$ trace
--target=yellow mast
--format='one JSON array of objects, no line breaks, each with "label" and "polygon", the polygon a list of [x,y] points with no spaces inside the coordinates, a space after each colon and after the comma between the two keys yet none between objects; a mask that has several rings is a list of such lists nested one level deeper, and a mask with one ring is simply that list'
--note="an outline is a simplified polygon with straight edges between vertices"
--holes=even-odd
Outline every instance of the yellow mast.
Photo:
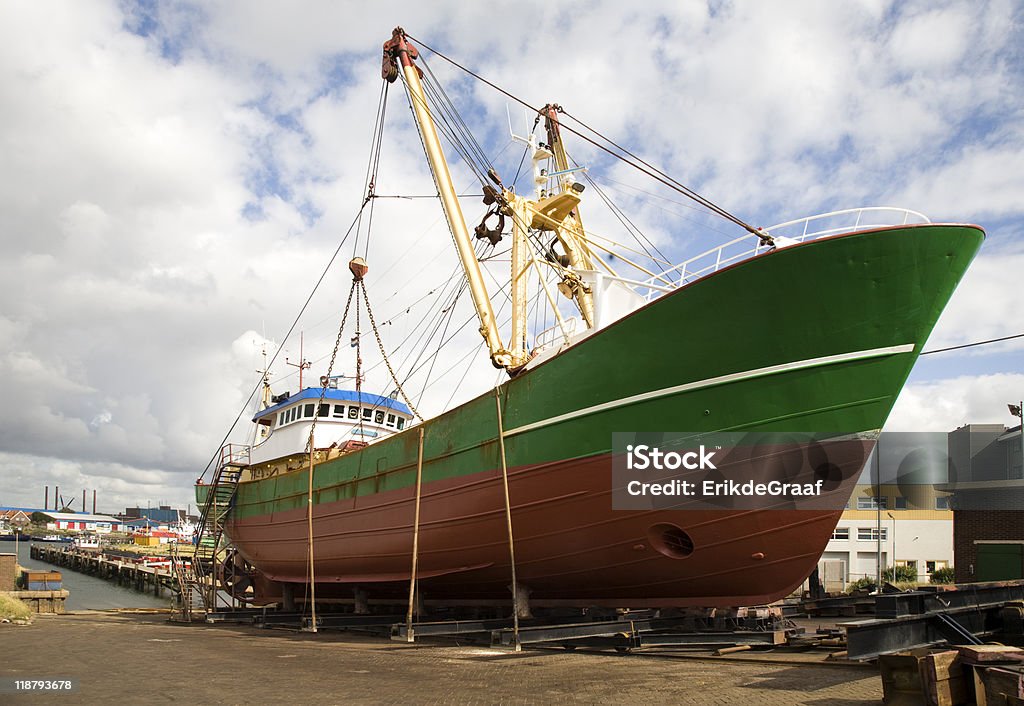
[{"label": "yellow mast", "polygon": [[577,273],[581,271],[594,270],[594,261],[588,245],[582,237],[583,229],[578,207],[583,186],[574,182],[558,128],[557,105],[549,104],[540,111],[544,115],[549,151],[542,154],[554,159],[557,190],[553,193],[542,191],[536,200],[526,198],[506,189],[503,193],[509,214],[526,213],[525,226],[539,230],[553,232],[565,252],[555,264],[560,271],[562,279],[558,286],[560,292],[574,301],[588,327],[594,326],[594,311],[593,296],[590,289]]},{"label": "yellow mast", "polygon": [[[595,258],[584,235],[578,207],[583,187],[573,179],[559,131],[557,105],[550,104],[542,109],[550,151],[535,151],[534,160],[554,158],[556,185],[553,194],[544,190],[533,199],[518,195],[511,189],[503,188],[500,194],[489,185],[484,188],[490,197],[485,203],[499,202],[495,209],[512,218],[511,279],[512,323],[508,349],[503,346],[490,299],[441,146],[421,81],[421,71],[413,64],[419,52],[408,40],[400,26],[383,46],[382,77],[392,83],[401,74],[404,78],[429,163],[469,286],[480,324],[480,332],[487,344],[493,365],[514,372],[529,360],[527,320],[527,290],[530,265],[538,266],[529,238],[530,230],[553,232],[565,254],[542,253],[561,278],[557,289],[575,303],[588,328],[595,326],[593,291],[578,273],[595,269]],[[490,233],[496,243],[501,236],[499,229]],[[482,223],[477,234],[490,232]],[[539,181],[547,183],[547,178],[538,177]]]},{"label": "yellow mast", "polygon": [[468,279],[470,290],[480,323],[480,332],[487,344],[493,365],[502,368],[515,367],[510,352],[503,347],[490,299],[451,177],[437,134],[435,125],[427,104],[418,69],[412,61],[418,57],[417,49],[407,41],[403,29],[394,29],[392,39],[384,43],[383,78],[392,83],[397,77],[400,63],[428,160],[457,249]]}]

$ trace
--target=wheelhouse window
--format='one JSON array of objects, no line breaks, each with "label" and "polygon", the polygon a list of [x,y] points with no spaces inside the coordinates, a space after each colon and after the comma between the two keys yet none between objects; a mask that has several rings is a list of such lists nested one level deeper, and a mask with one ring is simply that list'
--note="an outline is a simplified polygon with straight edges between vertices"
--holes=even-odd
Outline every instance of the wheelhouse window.
[{"label": "wheelhouse window", "polygon": [[396,415],[392,414],[388,414],[387,416],[387,420],[386,425],[390,427],[394,427],[395,425],[396,419]]},{"label": "wheelhouse window", "polygon": [[304,418],[312,418],[314,415],[316,404],[305,404],[304,407]]},{"label": "wheelhouse window", "polygon": [[358,419],[358,407],[354,406],[348,406],[348,419]]},{"label": "wheelhouse window", "polygon": [[344,418],[345,409],[344,405],[334,405],[333,417],[338,418]]},{"label": "wheelhouse window", "polygon": [[377,411],[374,416],[374,420],[376,424],[384,424],[385,413],[382,411]]},{"label": "wheelhouse window", "polygon": [[330,413],[330,404],[320,404],[318,414],[319,417],[328,417]]},{"label": "wheelhouse window", "polygon": [[370,421],[372,418],[373,410],[369,408],[362,408],[362,418],[367,421]]},{"label": "wheelhouse window", "polygon": [[397,426],[398,430],[402,430],[404,427],[405,419],[401,417],[398,417],[397,422]]}]

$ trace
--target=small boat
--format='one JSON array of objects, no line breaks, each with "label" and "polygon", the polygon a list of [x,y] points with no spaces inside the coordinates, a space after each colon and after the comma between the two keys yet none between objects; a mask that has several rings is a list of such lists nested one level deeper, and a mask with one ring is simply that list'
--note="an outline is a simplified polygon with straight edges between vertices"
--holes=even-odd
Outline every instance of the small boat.
[{"label": "small boat", "polygon": [[73,538],[74,547],[82,549],[98,549],[100,546],[100,538],[95,535],[80,535]]}]

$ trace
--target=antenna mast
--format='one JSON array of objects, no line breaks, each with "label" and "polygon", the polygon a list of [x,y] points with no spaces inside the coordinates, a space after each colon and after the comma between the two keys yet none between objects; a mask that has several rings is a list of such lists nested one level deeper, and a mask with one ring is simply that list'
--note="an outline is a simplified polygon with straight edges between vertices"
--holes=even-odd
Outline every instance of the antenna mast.
[{"label": "antenna mast", "polygon": [[309,361],[305,360],[303,352],[304,340],[304,332],[300,331],[300,359],[298,363],[291,363],[286,356],[285,363],[293,367],[297,367],[299,372],[299,392],[303,391],[303,371],[310,368],[311,364]]}]

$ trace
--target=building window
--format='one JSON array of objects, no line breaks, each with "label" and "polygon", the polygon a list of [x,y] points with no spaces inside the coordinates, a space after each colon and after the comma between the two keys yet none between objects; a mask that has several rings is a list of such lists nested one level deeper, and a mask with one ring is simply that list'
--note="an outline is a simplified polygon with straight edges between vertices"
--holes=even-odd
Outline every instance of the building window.
[{"label": "building window", "polygon": [[857,510],[870,510],[887,509],[887,497],[881,496],[883,497],[857,497]]},{"label": "building window", "polygon": [[833,532],[831,538],[833,540],[848,540],[850,536],[850,529],[847,527],[836,527]]},{"label": "building window", "polygon": [[949,496],[937,496],[935,499],[935,506],[937,510],[949,510]]},{"label": "building window", "polygon": [[859,527],[857,534],[857,539],[863,541],[869,540],[872,541],[887,541],[887,528],[863,527]]},{"label": "building window", "polygon": [[926,572],[929,576],[938,569],[946,568],[947,564],[946,560],[933,560],[925,562],[926,568]]},{"label": "building window", "polygon": [[900,496],[894,497],[894,509],[899,510],[907,510],[907,498]]}]

